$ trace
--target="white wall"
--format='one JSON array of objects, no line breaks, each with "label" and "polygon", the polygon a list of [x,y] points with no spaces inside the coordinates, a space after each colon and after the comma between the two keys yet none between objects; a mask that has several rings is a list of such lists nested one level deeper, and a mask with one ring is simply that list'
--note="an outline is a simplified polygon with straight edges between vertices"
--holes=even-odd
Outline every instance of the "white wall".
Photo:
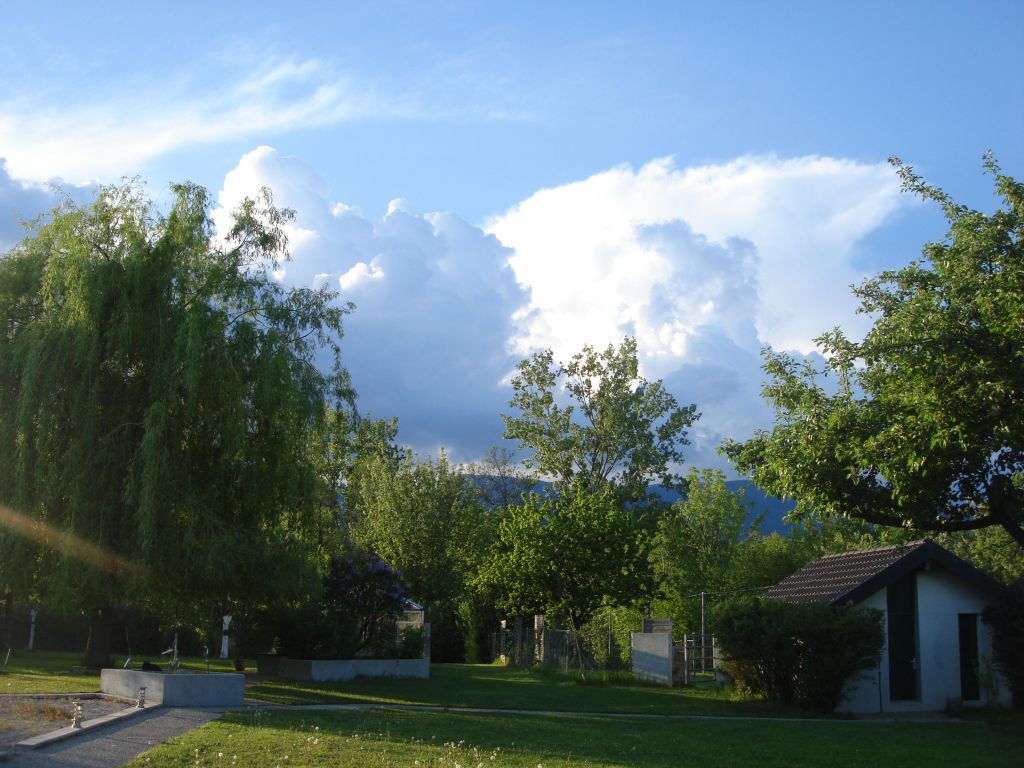
[{"label": "white wall", "polygon": [[[848,682],[844,692],[847,698],[837,708],[836,712],[875,712],[884,711],[884,705],[888,703],[888,666],[887,643],[888,636],[887,617],[883,616],[883,628],[885,643],[878,665],[874,669],[866,670],[857,678]],[[875,593],[859,605],[879,609],[885,614],[887,606],[885,589]]]},{"label": "white wall", "polygon": [[649,633],[631,632],[631,661],[633,673],[636,677],[660,683],[671,687],[673,682],[673,659],[674,653],[671,632],[661,632]]},{"label": "white wall", "polygon": [[[933,562],[930,567],[917,572],[919,700],[892,702],[889,698],[887,645],[883,650],[878,668],[868,671],[861,680],[849,682],[846,692],[848,699],[839,706],[838,712],[898,712],[943,710],[951,700],[958,700],[961,695],[958,615],[962,613],[980,613],[987,602],[987,596],[979,590],[954,576]],[[983,669],[991,660],[991,630],[979,618],[978,639],[980,665]],[[998,689],[995,701],[963,702],[978,705],[991,703],[1010,704],[1010,694],[1006,683],[997,675]],[[884,589],[871,596],[862,605],[886,611],[886,593]],[[986,696],[983,682],[981,696]],[[886,644],[889,629],[885,626]]]}]

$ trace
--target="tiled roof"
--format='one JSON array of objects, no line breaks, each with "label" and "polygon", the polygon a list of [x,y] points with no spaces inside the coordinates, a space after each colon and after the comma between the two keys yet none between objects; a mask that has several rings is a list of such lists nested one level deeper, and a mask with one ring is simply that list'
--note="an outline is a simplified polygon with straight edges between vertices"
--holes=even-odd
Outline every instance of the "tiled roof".
[{"label": "tiled roof", "polygon": [[842,598],[859,586],[879,575],[928,542],[920,541],[904,545],[888,546],[823,556],[767,590],[764,596],[789,602],[821,602],[829,604],[844,602]]},{"label": "tiled roof", "polygon": [[902,576],[930,562],[935,562],[951,573],[989,593],[1003,589],[1000,584],[932,541],[927,539],[902,545],[880,547],[824,556],[812,562],[799,571],[766,590],[765,597],[792,602],[818,602],[834,605],[849,603],[857,604]]}]

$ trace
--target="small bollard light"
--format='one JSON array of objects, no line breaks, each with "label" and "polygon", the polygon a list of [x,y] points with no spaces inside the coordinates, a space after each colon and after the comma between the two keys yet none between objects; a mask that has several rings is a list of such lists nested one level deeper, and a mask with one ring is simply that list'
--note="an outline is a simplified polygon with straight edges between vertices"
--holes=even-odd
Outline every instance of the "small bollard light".
[{"label": "small bollard light", "polygon": [[73,702],[73,717],[71,725],[72,728],[82,728],[83,705],[79,702]]},{"label": "small bollard light", "polygon": [[139,691],[137,706],[137,708],[144,708],[145,704],[145,700],[146,686],[140,686]]}]

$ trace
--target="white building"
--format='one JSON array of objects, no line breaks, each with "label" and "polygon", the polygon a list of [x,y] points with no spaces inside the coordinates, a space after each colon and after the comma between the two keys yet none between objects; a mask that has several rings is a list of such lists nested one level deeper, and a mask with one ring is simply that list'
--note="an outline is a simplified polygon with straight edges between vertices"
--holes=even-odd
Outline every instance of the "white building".
[{"label": "white building", "polygon": [[765,592],[767,597],[794,602],[820,602],[832,605],[852,604],[880,609],[885,617],[885,643],[877,666],[847,683],[846,698],[836,711],[853,713],[929,711],[946,709],[950,705],[1010,704],[1010,689],[992,665],[991,629],[980,620],[980,613],[1002,587],[995,581],[930,540],[899,546],[888,546],[821,557]]}]

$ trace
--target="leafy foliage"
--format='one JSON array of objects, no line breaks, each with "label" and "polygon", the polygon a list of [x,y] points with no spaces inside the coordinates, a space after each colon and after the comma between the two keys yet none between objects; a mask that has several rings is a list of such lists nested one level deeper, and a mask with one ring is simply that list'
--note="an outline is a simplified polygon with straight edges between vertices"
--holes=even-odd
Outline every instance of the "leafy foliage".
[{"label": "leafy foliage", "polygon": [[404,607],[405,590],[397,573],[373,553],[360,552],[348,557],[332,556],[328,570],[323,579],[323,605],[327,615],[337,627],[339,659],[354,656],[365,648],[378,649],[387,645],[395,636],[395,619]]},{"label": "leafy foliage", "polygon": [[522,504],[509,508],[507,515],[500,523],[490,557],[481,572],[481,581],[492,586],[497,593],[499,607],[511,615],[544,613],[551,617],[566,616],[571,626],[578,628],[604,604],[623,605],[650,597],[653,590],[653,579],[649,563],[650,537],[646,530],[630,513],[619,506],[609,488],[591,492],[577,486],[552,497],[531,494]]},{"label": "leafy foliage", "polygon": [[[302,592],[315,577],[310,558],[321,507],[321,481],[307,461],[307,435],[324,417],[324,407],[349,408],[353,397],[340,357],[341,320],[349,310],[329,290],[285,289],[268,272],[287,255],[283,225],[292,214],[273,207],[268,193],[243,203],[224,242],[214,238],[206,190],[188,184],[173,187],[174,201],[166,216],[157,215],[137,185],[102,188],[92,206],[78,207],[68,200],[0,261],[0,505],[6,505],[0,537],[0,584],[91,613],[122,601],[148,602],[167,617],[196,611],[198,603],[282,598]],[[325,373],[316,363],[324,353],[331,362]]]},{"label": "leafy foliage", "polygon": [[1010,686],[1014,708],[1024,708],[1024,655],[1020,652],[1024,645],[1024,584],[1019,584],[1014,588],[1008,590],[983,610],[982,618],[992,629],[993,660],[996,666],[1005,677]]},{"label": "leafy foliage", "polygon": [[731,492],[721,471],[691,469],[687,479],[687,495],[659,517],[653,559],[664,597],[657,605],[658,612],[671,616],[676,627],[685,631],[698,631],[701,626],[702,593],[706,593],[704,603],[708,606],[728,595],[770,585],[798,569],[812,557],[799,531],[785,538],[775,534],[766,537],[757,530],[759,520],[748,521],[748,509],[741,490]]},{"label": "leafy foliage", "polygon": [[694,632],[700,628],[702,604],[698,593],[723,591],[725,579],[745,528],[747,509],[740,494],[730,492],[721,473],[711,470],[700,472],[691,468],[686,498],[676,503],[659,518],[654,558],[656,570],[668,599],[670,613],[677,627]]},{"label": "leafy foliage", "polygon": [[[668,486],[678,483],[672,467],[682,461],[682,447],[688,444],[686,431],[699,416],[694,405],[681,407],[660,381],[649,382],[639,375],[636,341],[627,337],[618,348],[610,345],[600,353],[587,345],[566,364],[555,363],[550,349],[521,361],[512,382],[513,396],[509,404],[519,415],[504,415],[505,436],[533,452],[523,463],[566,486],[576,483],[593,492],[604,484],[614,484],[623,500],[642,500],[647,485],[655,479]],[[562,388],[574,404],[558,405],[558,394]]]},{"label": "leafy foliage", "polygon": [[[863,312],[875,316],[875,324],[862,342],[854,342],[836,328],[817,340],[828,361],[823,372],[785,355],[766,350],[764,367],[771,378],[763,394],[776,408],[776,426],[744,443],[729,443],[724,449],[742,471],[752,473],[756,484],[777,495],[797,498],[800,510],[817,509],[884,525],[943,532],[999,526],[1024,547],[1024,328],[1024,185],[1004,176],[989,156],[985,163],[1006,206],[990,215],[968,209],[914,175],[912,169],[893,159],[907,190],[941,205],[951,228],[946,240],[925,245],[922,259],[899,270],[884,272],[855,288]],[[837,379],[833,394],[820,380],[829,374]]]},{"label": "leafy foliage", "polygon": [[440,660],[458,659],[465,653],[463,635],[458,612],[458,602],[465,596],[468,582],[486,552],[495,523],[493,514],[480,503],[478,491],[471,481],[451,467],[443,453],[436,461],[418,460],[407,453],[398,458],[379,453],[368,460],[357,476],[359,507],[350,511],[349,534],[355,543],[374,552],[399,571],[411,597],[426,606],[432,626],[431,657]]},{"label": "leafy foliage", "polygon": [[397,572],[371,552],[353,551],[345,555],[332,557],[322,581],[322,588],[318,597],[272,609],[270,618],[276,625],[276,647],[281,654],[297,658],[344,659],[366,656],[377,658],[403,657],[403,653],[412,653],[415,659],[422,651],[422,634],[399,632],[396,622],[405,605],[405,589]]},{"label": "leafy foliage", "polygon": [[1003,528],[989,527],[983,529],[943,534],[936,537],[936,542],[1005,585],[1024,584],[1024,551]]},{"label": "leafy foliage", "polygon": [[426,603],[449,600],[458,595],[486,544],[488,533],[488,515],[479,503],[475,489],[470,481],[452,468],[443,453],[438,460],[415,460],[411,455],[396,463],[381,457],[372,460],[361,480],[360,494],[362,503],[350,525],[350,534],[356,543],[375,552],[399,572],[413,599]]},{"label": "leafy foliage", "polygon": [[714,628],[726,659],[724,668],[742,689],[786,705],[795,704],[824,713],[832,712],[842,701],[844,683],[855,674],[876,664],[883,645],[882,613],[876,609],[845,607],[836,608],[816,603],[795,604],[753,597],[746,597],[720,604],[714,614]]}]

